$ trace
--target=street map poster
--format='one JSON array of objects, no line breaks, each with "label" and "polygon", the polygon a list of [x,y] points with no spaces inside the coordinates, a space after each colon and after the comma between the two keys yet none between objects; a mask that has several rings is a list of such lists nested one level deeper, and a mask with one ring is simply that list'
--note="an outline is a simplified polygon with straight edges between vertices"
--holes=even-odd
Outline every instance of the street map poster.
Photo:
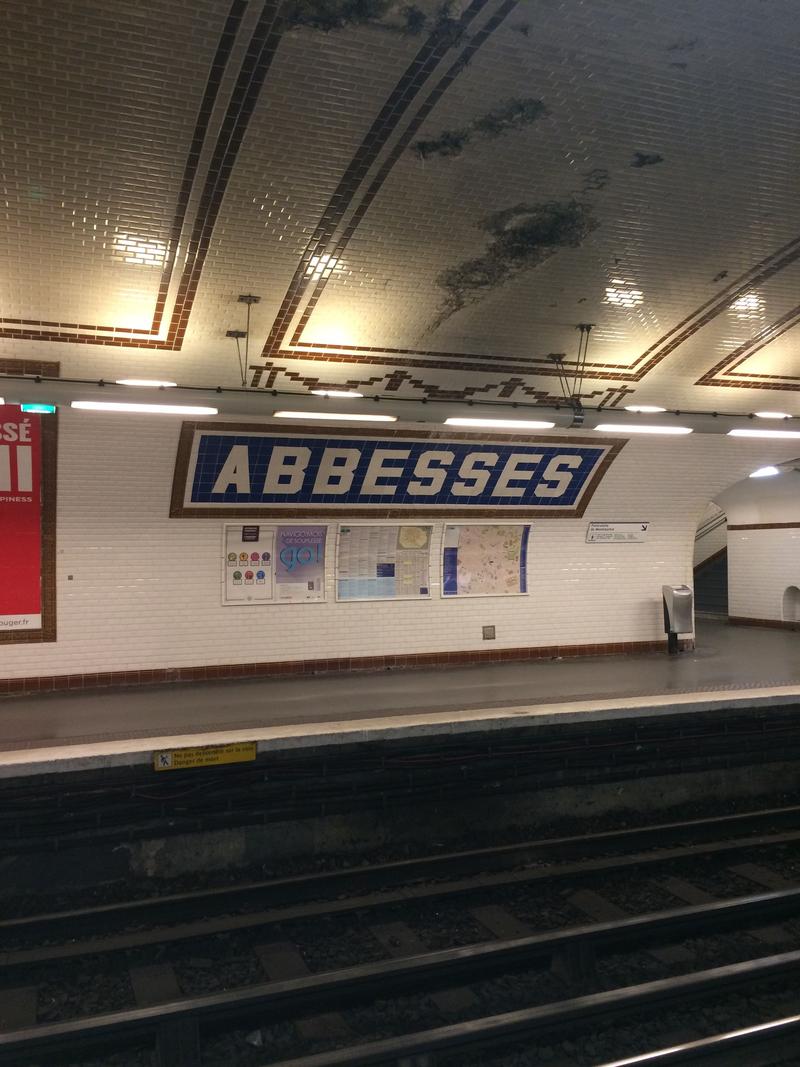
[{"label": "street map poster", "polygon": [[323,525],[293,525],[277,527],[277,538],[275,572],[276,576],[276,594],[278,602],[298,602],[321,601],[325,600],[325,554],[327,527]]},{"label": "street map poster", "polygon": [[430,554],[432,527],[420,525],[343,525],[339,528],[336,581],[337,601],[430,598]]},{"label": "street map poster", "polygon": [[527,549],[530,526],[509,524],[462,524],[445,526],[443,541],[442,568],[442,596],[507,596],[527,593]]}]

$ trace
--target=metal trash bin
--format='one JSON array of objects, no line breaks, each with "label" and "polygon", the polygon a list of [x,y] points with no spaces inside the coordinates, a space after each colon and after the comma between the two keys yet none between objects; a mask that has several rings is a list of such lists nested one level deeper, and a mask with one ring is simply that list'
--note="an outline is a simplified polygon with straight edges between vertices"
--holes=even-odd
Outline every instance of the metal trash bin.
[{"label": "metal trash bin", "polygon": [[677,586],[662,585],[662,597],[664,616],[664,629],[668,636],[668,654],[677,654],[679,650],[678,639],[679,634],[693,632],[693,590],[685,584]]}]

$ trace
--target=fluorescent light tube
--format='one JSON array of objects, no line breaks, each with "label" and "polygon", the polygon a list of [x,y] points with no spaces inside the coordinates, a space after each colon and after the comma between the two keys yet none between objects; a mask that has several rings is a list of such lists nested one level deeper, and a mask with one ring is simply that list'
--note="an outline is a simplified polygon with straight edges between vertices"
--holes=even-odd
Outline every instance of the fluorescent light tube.
[{"label": "fluorescent light tube", "polygon": [[116,384],[120,385],[137,387],[160,388],[166,388],[177,387],[177,383],[171,381],[150,379],[129,378],[125,379],[116,380]]},{"label": "fluorescent light tube", "polygon": [[550,429],[556,426],[554,422],[546,421],[503,419],[460,417],[452,417],[445,420],[445,425],[468,427],[497,428],[524,429]]},{"label": "fluorescent light tube", "polygon": [[332,390],[320,389],[311,390],[312,395],[325,397],[346,398],[361,398],[365,395],[358,391],[330,389]]},{"label": "fluorescent light tube", "polygon": [[632,423],[604,423],[596,426],[592,429],[602,432],[618,433],[623,435],[634,433],[673,435],[684,435],[692,433],[693,429],[689,427],[669,425],[647,425]]},{"label": "fluorescent light tube", "polygon": [[187,415],[214,415],[218,414],[218,409],[212,407],[200,406],[135,403],[88,401],[73,401],[70,407],[85,410],[142,413]]},{"label": "fluorescent light tube", "polygon": [[793,417],[787,413],[770,411],[761,411],[754,413],[756,417],[766,419],[789,419]]},{"label": "fluorescent light tube", "polygon": [[800,439],[800,431],[793,431],[760,429],[738,428],[728,431],[728,435],[738,437],[761,438],[784,439]]},{"label": "fluorescent light tube", "polygon": [[667,409],[659,406],[651,405],[630,405],[625,407],[626,411],[634,413],[645,413],[652,414],[665,412]]},{"label": "fluorescent light tube", "polygon": [[337,413],[331,412],[282,410],[274,412],[274,417],[303,420],[326,420],[349,421],[392,422],[397,421],[397,417],[390,415],[376,414]]},{"label": "fluorescent light tube", "polygon": [[759,478],[775,476],[780,474],[780,470],[774,466],[766,466],[756,470],[749,475],[750,478]]}]

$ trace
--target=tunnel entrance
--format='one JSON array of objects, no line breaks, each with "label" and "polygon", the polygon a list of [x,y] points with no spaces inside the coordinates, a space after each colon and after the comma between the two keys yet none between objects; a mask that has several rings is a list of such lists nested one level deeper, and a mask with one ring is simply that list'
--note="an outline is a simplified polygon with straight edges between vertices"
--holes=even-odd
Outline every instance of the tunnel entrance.
[{"label": "tunnel entrance", "polygon": [[719,617],[728,617],[728,559],[727,548],[723,548],[695,568],[694,576],[695,608],[697,613]]},{"label": "tunnel entrance", "polygon": [[727,515],[716,503],[710,503],[698,527],[695,537],[694,564],[694,579],[695,609],[698,614],[724,618],[728,617],[728,565],[727,542]]}]

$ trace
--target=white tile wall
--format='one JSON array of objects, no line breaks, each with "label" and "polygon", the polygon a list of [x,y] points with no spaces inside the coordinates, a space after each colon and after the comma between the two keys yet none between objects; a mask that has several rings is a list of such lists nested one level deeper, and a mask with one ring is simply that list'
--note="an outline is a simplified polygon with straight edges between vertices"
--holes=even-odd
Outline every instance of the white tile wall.
[{"label": "white tile wall", "polygon": [[[529,596],[441,601],[439,594],[439,560],[434,553],[433,598],[428,602],[335,603],[330,566],[326,604],[221,607],[221,520],[167,518],[179,423],[174,419],[64,411],[60,417],[58,537],[58,643],[0,646],[0,677],[91,672],[327,657],[650,640],[661,637],[660,590],[662,583],[691,582],[694,531],[710,497],[763,462],[787,458],[760,444],[697,435],[682,441],[630,440],[610,469],[583,519],[534,521],[529,552]],[[641,545],[586,545],[585,530],[590,520],[650,520],[649,540]],[[496,625],[497,641],[482,642],[481,625]]]},{"label": "white tile wall", "polygon": [[785,591],[791,584],[800,588],[800,528],[759,530],[729,531],[728,538],[729,582],[729,612],[731,616],[782,621],[798,621],[792,618],[784,618],[783,601]]}]

